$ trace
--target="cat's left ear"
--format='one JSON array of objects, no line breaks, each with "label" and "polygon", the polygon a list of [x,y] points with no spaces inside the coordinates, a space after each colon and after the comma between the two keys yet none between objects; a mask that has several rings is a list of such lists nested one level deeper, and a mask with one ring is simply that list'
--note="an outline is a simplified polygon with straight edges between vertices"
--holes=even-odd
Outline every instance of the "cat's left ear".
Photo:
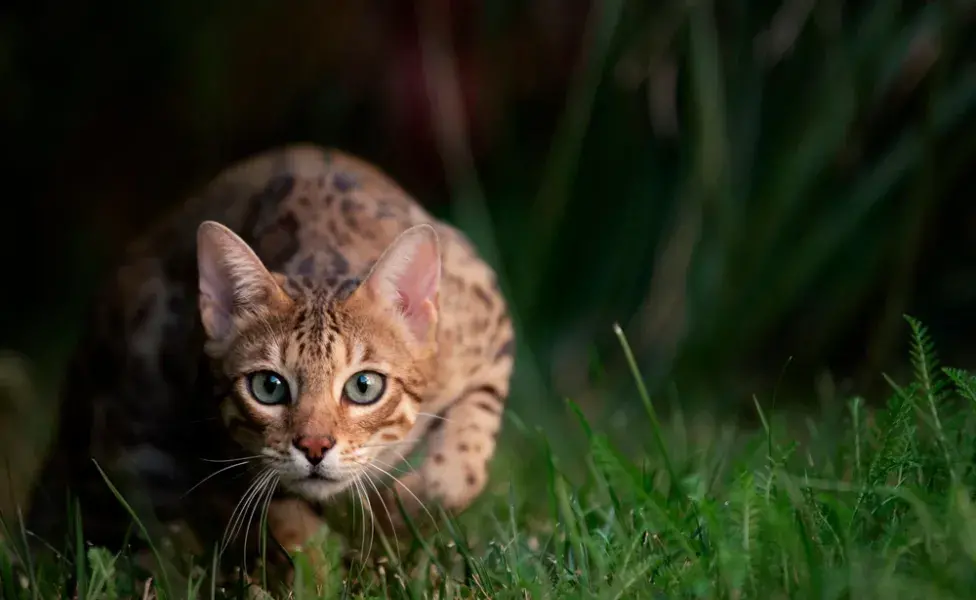
[{"label": "cat's left ear", "polygon": [[412,227],[400,234],[383,253],[357,292],[370,294],[371,299],[403,319],[404,323],[417,342],[424,344],[433,341],[438,315],[438,296],[441,274],[441,258],[438,238],[434,228],[426,223]]},{"label": "cat's left ear", "polygon": [[234,333],[238,320],[270,311],[286,309],[291,302],[277,281],[250,247],[241,238],[228,228],[214,221],[206,221],[199,226],[197,233],[197,250],[199,281],[199,308],[203,325],[209,338],[216,341],[225,341]]}]

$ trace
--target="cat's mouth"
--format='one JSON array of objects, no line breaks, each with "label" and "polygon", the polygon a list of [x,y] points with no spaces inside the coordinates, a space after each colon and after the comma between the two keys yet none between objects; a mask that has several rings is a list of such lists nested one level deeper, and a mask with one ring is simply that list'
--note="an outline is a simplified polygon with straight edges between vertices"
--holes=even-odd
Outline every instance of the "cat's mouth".
[{"label": "cat's mouth", "polygon": [[285,486],[306,499],[315,502],[322,502],[342,491],[349,485],[349,480],[344,480],[333,475],[326,475],[315,471],[304,476],[288,481],[283,481]]}]

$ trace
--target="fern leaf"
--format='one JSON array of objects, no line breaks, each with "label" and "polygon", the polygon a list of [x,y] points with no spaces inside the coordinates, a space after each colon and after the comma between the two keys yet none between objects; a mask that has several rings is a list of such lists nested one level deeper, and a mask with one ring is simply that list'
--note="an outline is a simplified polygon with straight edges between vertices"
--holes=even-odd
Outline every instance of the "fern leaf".
[{"label": "fern leaf", "polygon": [[938,369],[938,358],[927,329],[920,321],[909,316],[904,316],[912,331],[912,362],[916,372],[916,377],[928,406],[936,436],[942,451],[943,457],[952,479],[956,479],[947,438],[939,412],[940,406],[945,397],[946,382],[942,375],[942,371]]},{"label": "fern leaf", "polygon": [[943,373],[953,382],[958,393],[962,396],[976,404],[976,377],[961,369],[947,367],[942,369]]},{"label": "fern leaf", "polygon": [[912,345],[910,353],[916,378],[921,387],[922,391],[930,405],[938,406],[939,402],[944,398],[947,384],[939,367],[939,359],[927,327],[915,318],[905,315],[904,317],[910,326],[912,333]]}]

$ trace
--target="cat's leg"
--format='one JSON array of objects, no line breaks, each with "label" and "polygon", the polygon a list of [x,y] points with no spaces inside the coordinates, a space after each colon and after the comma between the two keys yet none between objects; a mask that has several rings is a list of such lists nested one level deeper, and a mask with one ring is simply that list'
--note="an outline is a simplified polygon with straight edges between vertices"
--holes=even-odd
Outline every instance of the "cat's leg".
[{"label": "cat's leg", "polygon": [[[427,436],[427,451],[423,461],[416,469],[398,479],[393,488],[407,514],[419,526],[431,525],[434,502],[455,515],[467,508],[483,491],[488,479],[488,467],[496,447],[496,437],[500,430],[503,410],[508,391],[507,375],[499,386],[482,385],[469,389],[433,422]],[[382,515],[385,526],[401,530],[405,524],[393,493],[386,493],[384,500],[389,513]]]},{"label": "cat's leg", "polygon": [[[324,589],[329,576],[328,565],[322,548],[314,544],[310,544],[325,525],[323,518],[305,501],[297,498],[279,498],[272,501],[268,508],[267,519],[268,532],[286,553],[302,552],[308,559],[318,588]],[[295,572],[290,557],[275,553],[272,560],[263,567],[267,570],[268,587],[272,590],[282,586],[290,590],[293,585]],[[259,581],[260,574],[252,574],[252,580]]]},{"label": "cat's leg", "polygon": [[[489,463],[495,454],[497,437],[501,428],[504,408],[508,398],[514,365],[515,338],[511,320],[503,313],[489,320],[495,324],[492,332],[482,329],[483,318],[474,318],[468,335],[473,339],[490,339],[483,351],[461,360],[450,369],[453,373],[465,373],[460,393],[450,393],[445,404],[444,398],[435,399],[427,406],[421,405],[421,414],[432,419],[425,435],[426,454],[419,465],[411,465],[409,474],[397,477],[392,487],[382,495],[386,510],[372,510],[386,529],[402,529],[404,511],[418,527],[434,525],[435,513],[432,505],[437,504],[453,515],[462,512],[481,494],[487,484]],[[398,509],[397,496],[405,511]],[[396,459],[407,460],[401,453]]]}]

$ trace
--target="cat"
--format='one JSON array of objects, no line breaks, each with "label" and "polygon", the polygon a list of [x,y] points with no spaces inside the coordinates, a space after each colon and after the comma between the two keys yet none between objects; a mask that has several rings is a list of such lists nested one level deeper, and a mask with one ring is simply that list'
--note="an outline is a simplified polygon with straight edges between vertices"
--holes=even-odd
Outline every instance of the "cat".
[{"label": "cat", "polygon": [[[78,498],[84,535],[90,543],[118,549],[127,535],[132,508],[150,536],[181,528],[199,552],[216,547],[223,557],[246,555],[253,561],[258,535],[253,531],[264,511],[274,546],[287,553],[303,548],[323,524],[320,506],[346,491],[370,494],[373,515],[392,531],[404,527],[396,496],[408,515],[419,516],[434,502],[457,514],[484,491],[513,371],[515,336],[509,313],[494,272],[460,231],[433,218],[383,171],[342,151],[305,144],[274,149],[232,166],[131,246],[94,305],[94,312],[63,383],[57,436],[34,495],[27,526],[56,546],[60,535],[74,536],[65,523],[67,491]],[[393,480],[393,467],[418,444],[425,448],[423,461]],[[125,497],[128,508],[116,499],[106,479]]]}]

